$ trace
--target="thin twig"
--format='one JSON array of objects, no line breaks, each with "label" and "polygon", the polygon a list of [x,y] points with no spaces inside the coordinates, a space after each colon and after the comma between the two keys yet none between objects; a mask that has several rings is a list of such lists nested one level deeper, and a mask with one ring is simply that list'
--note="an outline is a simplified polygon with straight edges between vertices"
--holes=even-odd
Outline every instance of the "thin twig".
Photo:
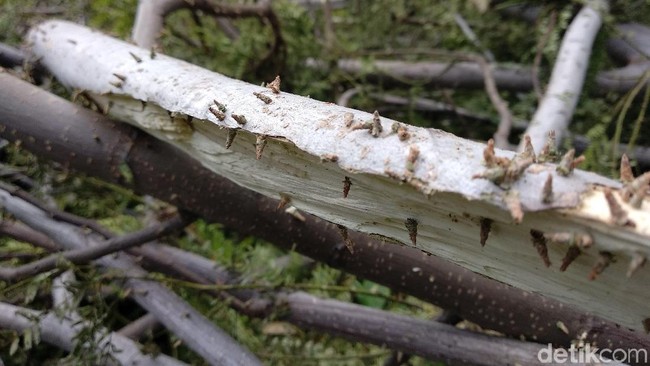
[{"label": "thin twig", "polygon": [[482,52],[484,58],[490,63],[494,63],[495,59],[493,54],[490,50],[485,48],[467,21],[458,13],[454,13],[454,20],[459,27],[463,33],[474,46]]},{"label": "thin twig", "polygon": [[3,182],[0,182],[0,188],[9,192],[13,195],[18,197],[38,207],[49,214],[54,219],[66,222],[84,228],[88,228],[106,238],[111,237],[111,233],[100,225],[95,221],[71,214],[67,212],[46,205],[41,201],[29,193],[19,188],[15,187]]},{"label": "thin twig", "polygon": [[510,146],[508,140],[512,126],[512,115],[508,107],[507,102],[504,101],[499,94],[493,74],[493,66],[484,59],[480,57],[476,57],[476,60],[481,67],[484,76],[485,88],[486,91],[490,100],[500,116],[500,121],[497,130],[494,135],[495,146],[499,148],[506,149]]},{"label": "thin twig", "polygon": [[136,232],[108,240],[100,245],[73,249],[62,253],[56,253],[39,260],[14,268],[0,268],[0,279],[7,281],[17,281],[41,273],[54,269],[62,263],[69,262],[73,264],[81,264],[86,263],[106,255],[137,246],[169,234],[187,225],[189,222],[183,215],[178,215],[163,223],[146,228]]}]

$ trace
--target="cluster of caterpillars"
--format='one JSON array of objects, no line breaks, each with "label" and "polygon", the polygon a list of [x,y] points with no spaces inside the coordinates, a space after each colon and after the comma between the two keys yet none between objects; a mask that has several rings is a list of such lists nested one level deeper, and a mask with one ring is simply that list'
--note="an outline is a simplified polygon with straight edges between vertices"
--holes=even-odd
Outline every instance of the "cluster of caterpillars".
[{"label": "cluster of caterpillars", "polygon": [[[584,161],[584,155],[575,159],[575,150],[571,149],[567,153],[560,157],[555,142],[555,132],[551,131],[545,144],[537,157],[535,153],[529,136],[524,136],[524,150],[511,158],[496,157],[493,138],[489,140],[483,154],[486,170],[471,177],[475,179],[487,179],[506,191],[503,196],[505,203],[516,223],[521,223],[524,214],[521,205],[518,191],[510,188],[520,178],[528,167],[535,163],[543,163],[548,162],[557,163],[556,172],[562,176],[569,176],[577,166]],[[553,176],[549,174],[541,190],[541,201],[546,204],[551,204],[554,198],[553,193]]]},{"label": "cluster of caterpillars", "polygon": [[[372,120],[354,123],[354,115],[350,113],[346,113],[344,117],[345,122],[345,126],[351,128],[351,130],[367,130],[370,135],[375,138],[379,137],[384,130],[381,121],[381,117],[378,111],[374,110]],[[409,140],[410,136],[407,126],[398,122],[394,122],[391,126],[390,134],[397,134],[399,140],[403,142]]]},{"label": "cluster of caterpillars", "polygon": [[[484,152],[484,157],[487,168],[484,172],[474,175],[473,178],[487,179],[504,189],[509,190],[504,196],[504,200],[516,222],[521,222],[523,214],[516,192],[510,190],[511,185],[520,177],[527,167],[534,163],[557,162],[556,172],[563,176],[569,176],[578,164],[583,161],[584,157],[575,158],[575,150],[571,149],[558,160],[559,155],[555,146],[555,133],[551,132],[547,141],[539,156],[535,156],[529,137],[525,136],[525,150],[511,159],[495,156],[493,140],[489,140]],[[546,233],[536,230],[531,230],[530,234],[533,245],[546,267],[550,267],[551,263],[548,254],[547,244],[552,243],[567,246],[567,251],[561,262],[560,271],[565,271],[572,262],[584,251],[593,246],[593,238],[587,233]],[[650,171],[637,178],[634,178],[628,157],[624,154],[621,159],[620,170],[620,178],[624,186],[618,193],[619,198],[634,208],[640,208],[650,186]],[[627,212],[620,204],[613,191],[609,188],[605,188],[603,192],[610,212],[610,222],[615,225],[633,227],[637,226],[628,216]],[[593,280],[607,268],[614,258],[613,254],[608,251],[599,251],[597,260],[589,274],[589,279]],[[553,202],[553,174],[549,174],[542,188],[540,200],[544,203],[549,204]],[[627,273],[628,278],[646,263],[646,257],[640,253],[635,253],[632,257]],[[483,217],[480,221],[480,243],[484,246],[491,230],[492,220]]]},{"label": "cluster of caterpillars", "polygon": [[[208,107],[208,111],[220,121],[224,121],[226,118],[227,107],[215,99],[212,104]],[[265,147],[267,143],[267,135],[257,135],[255,146],[257,160],[261,159]],[[265,86],[274,94],[280,94],[280,90],[281,80],[279,75],[274,80]],[[228,150],[232,145],[237,134],[238,128],[229,128],[225,146]],[[248,121],[244,115],[232,113],[230,115],[235,122],[239,125],[242,126],[246,125]],[[271,104],[274,100],[267,95],[260,92],[253,92],[253,95],[266,104]]]}]

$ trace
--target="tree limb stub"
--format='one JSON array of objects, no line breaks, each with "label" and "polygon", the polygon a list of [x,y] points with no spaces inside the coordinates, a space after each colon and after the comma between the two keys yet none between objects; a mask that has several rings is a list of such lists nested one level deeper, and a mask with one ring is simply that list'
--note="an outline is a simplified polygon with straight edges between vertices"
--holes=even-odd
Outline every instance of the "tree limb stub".
[{"label": "tree limb stub", "polygon": [[[381,131],[376,138],[361,126],[374,120],[371,114],[285,93],[274,95],[267,89],[231,79],[190,64],[162,55],[151,58],[149,52],[74,24],[52,20],[34,29],[29,36],[33,52],[66,85],[94,93],[114,117],[138,125],[159,138],[174,144],[215,172],[245,187],[272,197],[289,196],[292,206],[353,229],[407,243],[411,241],[403,223],[410,218],[417,221],[417,247],[452,261],[474,271],[521,288],[542,293],[637,329],[642,329],[642,320],[648,317],[645,283],[650,274],[641,271],[621,284],[627,270],[627,260],[637,254],[650,255],[650,214],[647,201],[639,211],[623,204],[635,226],[620,227],[611,221],[602,186],[618,189],[621,184],[578,169],[567,177],[557,175],[553,164],[533,164],[515,180],[508,192],[489,181],[471,178],[485,170],[483,159],[484,145],[461,139],[441,131],[408,126],[409,139],[403,142],[391,130],[392,120],[380,118]],[[564,273],[546,269],[530,242],[530,230],[552,233],[563,232],[591,235],[594,244]],[[595,282],[587,278],[599,251],[608,251],[618,258]],[[481,218],[493,219],[492,230],[484,250],[478,242]],[[562,243],[550,243],[548,250],[552,263],[559,263],[568,246]],[[553,174],[553,200],[550,204],[542,203],[543,187],[549,174]],[[256,161],[254,145],[258,135],[268,136],[262,159]],[[216,101],[226,107],[226,117],[222,122],[209,111]],[[523,221],[515,226],[508,208],[521,205]],[[343,199],[341,181],[348,176],[353,185],[347,198]],[[229,150],[224,146],[230,128],[240,131]],[[263,93],[273,100],[268,105],[256,97],[253,92]],[[232,114],[246,117],[243,124],[234,120]],[[500,157],[513,157],[512,153],[496,150]],[[137,63],[130,54],[136,54],[143,62]],[[615,290],[618,296],[605,296]]]}]

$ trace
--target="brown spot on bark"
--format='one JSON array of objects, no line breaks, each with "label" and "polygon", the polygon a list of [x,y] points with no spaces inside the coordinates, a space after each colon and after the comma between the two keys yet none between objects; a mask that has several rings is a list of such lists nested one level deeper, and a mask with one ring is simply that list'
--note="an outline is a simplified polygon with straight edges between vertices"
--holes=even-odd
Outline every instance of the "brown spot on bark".
[{"label": "brown spot on bark", "polygon": [[560,271],[564,272],[573,261],[581,254],[581,250],[575,245],[570,245],[563,259],[560,267]]},{"label": "brown spot on bark", "polygon": [[407,218],[405,222],[405,225],[408,231],[409,235],[409,237],[413,245],[416,246],[417,239],[417,235],[418,221],[415,219],[411,218]]},{"label": "brown spot on bark", "polygon": [[343,197],[346,198],[347,198],[352,185],[352,183],[349,177],[345,176],[343,182]]},{"label": "brown spot on bark", "polygon": [[533,245],[537,251],[545,266],[550,268],[551,264],[549,257],[546,243],[546,239],[543,233],[539,231],[535,230],[531,230],[530,232]]},{"label": "brown spot on bark", "polygon": [[494,222],[490,219],[486,218],[481,218],[480,221],[480,242],[481,246],[485,246],[487,240],[491,231],[492,222]]}]

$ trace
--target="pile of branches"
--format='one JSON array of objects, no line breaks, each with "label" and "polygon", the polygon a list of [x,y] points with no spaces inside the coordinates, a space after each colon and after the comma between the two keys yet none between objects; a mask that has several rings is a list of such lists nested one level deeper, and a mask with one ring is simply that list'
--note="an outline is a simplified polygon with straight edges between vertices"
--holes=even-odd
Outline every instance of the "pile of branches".
[{"label": "pile of branches", "polygon": [[[97,222],[55,209],[29,194],[34,182],[21,174],[9,174],[0,188],[0,201],[5,214],[0,225],[0,234],[52,253],[19,266],[0,268],[0,279],[8,285],[46,273],[53,278],[50,310],[35,310],[16,305],[17,300],[0,302],[0,328],[33,335],[68,352],[80,348],[101,356],[96,363],[180,365],[184,363],[165,354],[146,354],[137,340],[151,328],[162,325],[210,365],[260,365],[260,360],[171,290],[155,280],[154,271],[195,285],[246,316],[264,318],[274,317],[304,327],[356,341],[382,345],[396,352],[386,364],[403,364],[410,354],[454,364],[491,365],[514,364],[540,364],[539,355],[547,346],[570,348],[576,341],[611,348],[650,350],[649,337],[543,296],[499,283],[413,248],[394,245],[360,233],[349,231],[305,213],[300,219],[283,213],[282,202],[239,187],[205,168],[179,150],[143,132],[61,98],[2,70],[0,80],[0,136],[43,158],[59,163],[68,168],[167,202],[179,209],[141,230],[119,236]],[[424,320],[285,289],[265,293],[237,287],[243,276],[199,255],[158,242],[163,238],[180,232],[198,218],[219,223],[244,235],[253,235],[326,264],[439,306],[445,311],[435,320]],[[78,313],[74,269],[81,265],[96,266],[144,310],[146,314],[120,330],[94,326]],[[275,35],[270,55],[277,55],[284,47],[276,16],[268,4],[239,8],[202,1],[140,2],[139,17],[153,13],[156,17],[138,21],[134,36],[155,39],[165,16],[178,8],[189,7],[222,17],[256,16],[268,23]],[[22,65],[25,59],[20,51],[3,47],[3,67]],[[488,90],[505,121],[497,133],[504,145],[511,122],[493,91]],[[464,319],[501,334],[497,336],[460,329],[453,326]],[[483,58],[474,60],[484,76],[489,66]],[[354,251],[348,250],[347,240],[355,241]],[[130,166],[131,172],[127,178],[121,167]],[[79,337],[92,328],[91,336]]]}]

